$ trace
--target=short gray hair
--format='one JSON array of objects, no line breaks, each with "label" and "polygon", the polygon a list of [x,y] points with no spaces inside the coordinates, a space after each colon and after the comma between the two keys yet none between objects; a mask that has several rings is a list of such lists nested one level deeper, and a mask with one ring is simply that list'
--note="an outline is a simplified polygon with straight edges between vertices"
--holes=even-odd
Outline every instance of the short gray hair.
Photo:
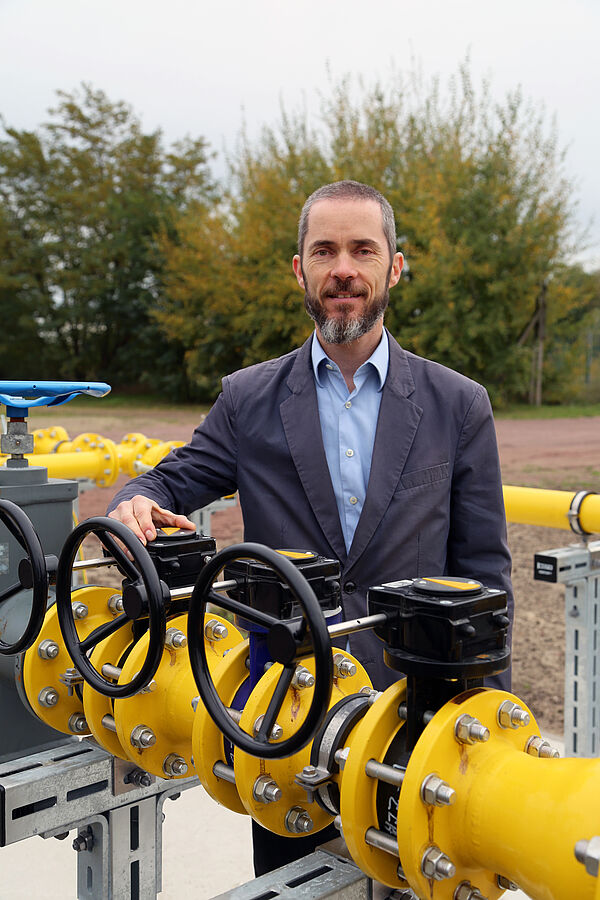
[{"label": "short gray hair", "polygon": [[299,221],[298,234],[298,251],[301,261],[302,259],[305,240],[308,229],[308,219],[311,208],[316,202],[326,199],[340,199],[373,200],[378,203],[381,209],[383,229],[390,253],[390,259],[392,261],[397,249],[395,221],[392,207],[385,197],[373,187],[362,183],[350,180],[344,180],[325,185],[319,188],[308,197],[303,206]]}]

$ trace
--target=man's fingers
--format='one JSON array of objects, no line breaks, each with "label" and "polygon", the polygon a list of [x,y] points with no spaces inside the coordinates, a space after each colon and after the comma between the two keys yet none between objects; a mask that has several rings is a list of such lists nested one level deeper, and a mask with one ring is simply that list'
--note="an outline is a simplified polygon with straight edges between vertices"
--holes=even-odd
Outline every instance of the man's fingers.
[{"label": "man's fingers", "polygon": [[136,495],[132,500],[121,503],[108,515],[126,524],[144,545],[149,541],[153,541],[156,537],[156,526],[164,526],[195,530],[195,525],[185,516],[159,507],[157,503],[141,495]]},{"label": "man's fingers", "polygon": [[145,545],[146,539],[138,523],[138,519],[134,513],[131,501],[122,503],[109,513],[109,517],[117,520],[128,526],[136,537]]}]

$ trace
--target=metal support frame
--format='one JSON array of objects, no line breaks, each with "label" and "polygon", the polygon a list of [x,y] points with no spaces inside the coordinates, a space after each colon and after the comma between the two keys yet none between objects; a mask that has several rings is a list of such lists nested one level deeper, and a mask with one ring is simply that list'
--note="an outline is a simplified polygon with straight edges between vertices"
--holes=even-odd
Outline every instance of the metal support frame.
[{"label": "metal support frame", "polygon": [[0,765],[0,847],[37,835],[47,838],[64,837],[74,829],[78,833],[73,845],[77,851],[77,900],[149,900],[162,890],[162,829],[164,800],[199,784],[197,777],[173,780],[153,778],[146,786],[137,786],[135,775],[141,771],[133,764],[116,759],[88,739],[75,745],[71,743]]},{"label": "metal support frame", "polygon": [[576,544],[534,555],[534,579],[565,584],[565,606],[566,640],[564,711],[565,752],[568,757],[596,757],[600,755],[600,541],[583,544]]},{"label": "metal support frame", "polygon": [[188,518],[195,524],[199,532],[209,536],[211,535],[211,517],[214,512],[236,505],[237,501],[237,496],[221,498],[212,502],[203,508],[196,510],[189,514]]}]

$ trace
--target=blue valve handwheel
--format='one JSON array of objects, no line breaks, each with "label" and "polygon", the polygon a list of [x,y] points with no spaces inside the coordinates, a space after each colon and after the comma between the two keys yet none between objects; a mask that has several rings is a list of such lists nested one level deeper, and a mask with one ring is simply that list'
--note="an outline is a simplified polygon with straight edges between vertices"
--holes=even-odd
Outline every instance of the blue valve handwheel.
[{"label": "blue valve handwheel", "polygon": [[71,382],[39,381],[35,382],[23,381],[0,381],[0,402],[6,406],[8,417],[27,417],[29,407],[34,407],[62,405],[80,394],[85,394],[97,397],[102,397],[109,393],[111,388],[108,384],[100,382]]}]

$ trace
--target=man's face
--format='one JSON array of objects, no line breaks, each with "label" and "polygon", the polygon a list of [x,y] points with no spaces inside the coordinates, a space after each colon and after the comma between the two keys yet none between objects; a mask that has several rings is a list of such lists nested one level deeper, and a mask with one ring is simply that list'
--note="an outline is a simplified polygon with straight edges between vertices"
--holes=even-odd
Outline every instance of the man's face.
[{"label": "man's face", "polygon": [[392,260],[384,233],[380,205],[374,200],[338,199],[324,199],[316,202],[310,211],[302,261],[297,254],[292,263],[298,282],[305,292],[305,307],[326,343],[349,343],[359,338],[381,321],[389,299],[389,289],[399,281],[404,258],[397,252]]}]

